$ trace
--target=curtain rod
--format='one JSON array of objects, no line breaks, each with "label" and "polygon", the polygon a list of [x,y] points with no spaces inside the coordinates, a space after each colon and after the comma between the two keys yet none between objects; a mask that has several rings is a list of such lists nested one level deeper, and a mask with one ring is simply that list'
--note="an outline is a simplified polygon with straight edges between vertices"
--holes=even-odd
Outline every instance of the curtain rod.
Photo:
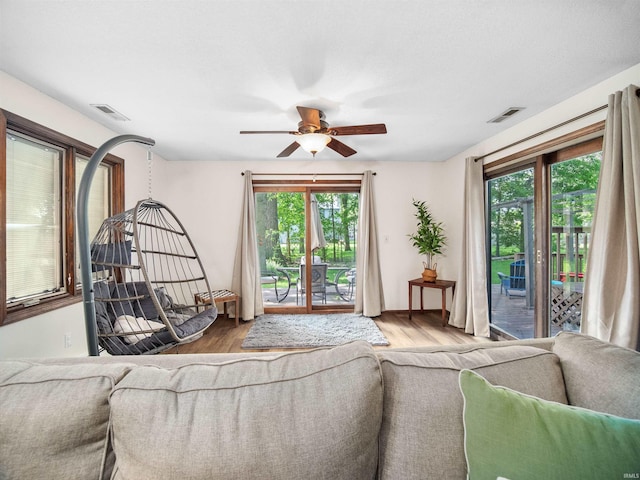
[{"label": "curtain rod", "polygon": [[[474,159],[476,162],[485,158],[512,147],[530,140],[573,122],[598,112],[607,108],[609,104],[605,104],[592,110],[572,118],[541,131],[502,147]],[[640,88],[636,93],[640,96]]]},{"label": "curtain rod", "polygon": [[[360,173],[252,173],[253,176],[352,176],[357,175],[355,176],[360,176],[364,175],[364,172]],[[245,175],[244,171],[240,173],[242,177]],[[372,172],[372,175],[377,175],[377,172]]]}]

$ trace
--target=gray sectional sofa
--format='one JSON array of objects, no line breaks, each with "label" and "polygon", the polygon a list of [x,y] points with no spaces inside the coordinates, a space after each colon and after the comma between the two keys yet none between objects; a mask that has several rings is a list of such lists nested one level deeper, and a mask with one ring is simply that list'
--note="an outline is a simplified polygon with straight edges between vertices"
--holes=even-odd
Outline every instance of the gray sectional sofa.
[{"label": "gray sectional sofa", "polygon": [[[475,395],[461,389],[461,371],[472,370],[488,381],[500,393],[521,395],[526,400],[565,409],[568,404],[629,419],[640,419],[640,354],[578,334],[564,333],[552,339],[431,348],[374,350],[365,342],[292,353],[176,355],[2,361],[0,365],[0,479],[338,479],[463,479],[467,474],[467,459],[475,445],[464,444]],[[557,451],[574,462],[574,447],[601,451],[596,439],[580,439],[573,436]],[[640,435],[631,430],[631,448],[639,447],[637,460],[625,453],[624,474],[640,474]],[[519,444],[520,454],[505,452],[497,466],[512,462],[525,465],[532,447]],[[483,426],[481,447],[489,447],[500,437],[509,445],[508,433]],[[603,465],[593,467],[594,478],[624,478]],[[501,406],[498,416],[531,419]],[[497,475],[516,480],[512,470]],[[640,422],[624,420],[631,429]],[[537,439],[527,426],[525,436]],[[572,478],[559,470],[558,478]],[[496,459],[501,453],[483,455]],[[487,478],[473,473],[470,478]]]}]

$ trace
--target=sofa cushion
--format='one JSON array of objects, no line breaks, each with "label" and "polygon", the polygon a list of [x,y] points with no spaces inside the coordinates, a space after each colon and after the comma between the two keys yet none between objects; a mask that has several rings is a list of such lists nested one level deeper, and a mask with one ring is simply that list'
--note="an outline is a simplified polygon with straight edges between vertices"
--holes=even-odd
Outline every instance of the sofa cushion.
[{"label": "sofa cushion", "polygon": [[630,418],[640,419],[640,353],[599,340],[589,336],[567,332],[561,332],[555,338],[553,351],[560,359],[564,374],[568,400],[570,404],[614,415]]},{"label": "sofa cushion", "polygon": [[378,360],[371,346],[365,342],[356,342],[339,347],[283,354],[273,357],[252,357],[216,364],[195,364],[169,369],[147,366],[137,368],[116,386],[110,398],[112,409],[112,437],[116,460],[113,480],[134,478],[138,480],[164,478],[199,479],[241,479],[258,478],[281,479],[373,479],[376,475],[378,440],[382,411],[382,380]]},{"label": "sofa cushion", "polygon": [[1,363],[0,376],[0,477],[8,479],[100,479],[107,448],[109,413],[108,397],[113,387],[129,370],[129,366],[121,364],[97,365],[86,364],[69,366],[31,364],[27,362],[6,361]]},{"label": "sofa cushion", "polygon": [[630,475],[640,473],[640,420],[633,420],[548,401],[519,393],[504,387],[495,387],[480,376],[468,370],[462,370],[459,378],[464,404],[465,449],[470,480],[493,480],[500,476],[511,479],[534,480],[545,478],[625,478]]},{"label": "sofa cushion", "polygon": [[509,346],[497,348],[470,347],[467,351],[426,353],[382,351],[378,352],[385,382],[384,401],[384,414],[380,440],[381,447],[380,480],[443,479],[463,479],[466,474],[462,421],[463,399],[458,386],[458,377],[460,369],[474,369],[495,384],[503,385],[528,394],[559,402],[566,403],[562,374],[558,358],[549,351],[527,346]]}]

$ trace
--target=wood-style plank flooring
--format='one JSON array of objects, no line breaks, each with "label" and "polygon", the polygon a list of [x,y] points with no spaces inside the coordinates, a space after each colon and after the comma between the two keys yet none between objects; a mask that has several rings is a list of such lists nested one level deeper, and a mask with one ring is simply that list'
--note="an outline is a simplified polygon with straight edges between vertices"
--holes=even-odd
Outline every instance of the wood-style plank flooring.
[{"label": "wood-style plank flooring", "polygon": [[[407,312],[385,312],[379,317],[374,320],[391,344],[387,347],[373,347],[377,349],[422,346],[433,346],[453,344],[470,344],[490,341],[489,339],[476,337],[467,334],[462,330],[451,326],[441,327],[441,312],[437,311],[426,311],[422,314],[414,312],[410,321]],[[199,340],[167,351],[166,353],[232,353],[258,351],[292,351],[292,349],[247,350],[240,347],[253,322],[240,322],[240,326],[236,328],[234,320],[230,318],[226,319],[221,315]]]}]

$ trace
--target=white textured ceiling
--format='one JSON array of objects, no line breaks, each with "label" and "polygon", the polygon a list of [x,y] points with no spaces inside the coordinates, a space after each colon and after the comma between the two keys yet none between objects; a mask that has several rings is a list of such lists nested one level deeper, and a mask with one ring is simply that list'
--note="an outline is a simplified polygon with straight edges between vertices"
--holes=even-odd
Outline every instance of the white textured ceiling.
[{"label": "white textured ceiling", "polygon": [[[0,0],[0,69],[116,131],[152,137],[157,141],[155,150],[168,160],[235,160],[272,159],[294,139],[287,135],[238,135],[240,130],[296,130],[299,119],[295,105],[322,108],[331,126],[386,123],[388,135],[344,136],[339,139],[359,151],[352,159],[391,161],[442,161],[491,136],[640,62],[640,0],[334,0],[314,1],[180,0],[126,1]],[[106,103],[130,118],[129,122],[115,122],[88,105]],[[486,122],[512,105],[527,109],[499,125]],[[306,160],[309,154],[299,149],[289,158]],[[317,158],[342,158],[327,149]]]}]

